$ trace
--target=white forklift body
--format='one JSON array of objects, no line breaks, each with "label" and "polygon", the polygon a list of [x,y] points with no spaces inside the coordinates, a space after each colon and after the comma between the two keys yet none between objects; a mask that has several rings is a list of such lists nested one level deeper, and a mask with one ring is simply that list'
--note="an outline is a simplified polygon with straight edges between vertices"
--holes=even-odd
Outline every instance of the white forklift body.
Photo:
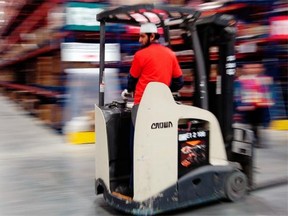
[{"label": "white forklift body", "polygon": [[[231,198],[229,187],[237,185],[236,197],[232,196],[232,200],[242,197],[245,193],[247,185],[247,181],[244,175],[233,165],[229,165],[226,156],[225,148],[219,124],[216,118],[211,112],[196,107],[178,104],[175,101],[169,88],[161,83],[153,82],[148,84],[145,91],[138,110],[135,126],[134,145],[134,196],[132,201],[124,200],[115,206],[115,200],[113,202],[115,207],[125,211],[142,215],[153,214],[186,206],[192,203],[197,203],[209,200],[224,198]],[[178,161],[179,137],[178,128],[179,122],[187,120],[192,119],[203,120],[207,122],[206,128],[209,132],[209,141],[205,144],[209,146],[209,164],[193,169],[190,173],[194,173],[188,186],[189,188],[182,190],[188,192],[195,189],[197,199],[193,200],[189,200],[190,195],[180,194],[179,183]],[[109,147],[107,139],[106,121],[101,108],[95,106],[96,147],[95,168],[96,190],[99,185],[105,188],[104,193],[104,197],[109,201],[109,195],[116,199],[120,199],[111,194],[109,167]],[[199,190],[208,190],[204,188],[213,188],[205,195],[197,194],[197,190],[194,185],[198,187],[202,185]],[[230,175],[238,171],[239,182],[233,181],[228,181]],[[174,187],[174,192],[167,197],[166,190]],[[213,172],[212,179],[208,180],[205,172],[209,173]],[[169,200],[164,206],[157,199]],[[190,137],[189,132],[181,136]],[[214,184],[221,184],[214,189]],[[188,198],[181,201],[181,196]],[[202,132],[202,137],[207,135]],[[221,172],[225,173],[221,178]],[[189,173],[181,177],[189,176]],[[196,183],[192,179],[198,179]],[[175,205],[169,205],[172,201]],[[213,185],[207,185],[207,182]]]}]

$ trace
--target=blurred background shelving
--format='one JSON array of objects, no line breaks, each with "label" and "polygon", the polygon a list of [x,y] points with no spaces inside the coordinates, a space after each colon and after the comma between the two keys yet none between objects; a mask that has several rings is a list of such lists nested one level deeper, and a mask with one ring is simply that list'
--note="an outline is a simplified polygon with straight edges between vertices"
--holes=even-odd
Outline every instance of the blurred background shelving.
[{"label": "blurred background shelving", "polygon": [[[215,14],[224,14],[233,15],[237,21],[237,32],[236,45],[237,67],[252,62],[264,64],[267,75],[273,76],[274,86],[273,91],[276,103],[271,110],[273,120],[287,119],[288,67],[287,63],[288,45],[288,6],[287,1],[267,0],[250,1],[246,0],[190,1],[184,0],[128,1],[114,0],[106,1],[80,0],[76,1],[60,0],[18,0],[12,1],[0,0],[0,89],[1,93],[17,103],[30,114],[35,116],[62,134],[67,130],[72,130],[73,124],[72,119],[80,121],[78,117],[83,117],[88,123],[81,131],[93,131],[93,105],[98,103],[98,96],[95,82],[88,82],[84,77],[94,74],[93,79],[97,80],[97,43],[99,43],[99,25],[96,21],[96,14],[107,7],[125,4],[148,3],[158,3],[180,5],[187,7],[193,7],[202,11],[203,17]],[[111,48],[109,68],[120,68],[111,74],[111,80],[115,88],[109,90],[115,98],[119,97],[121,90],[126,87],[126,78],[133,55],[139,47],[137,30],[130,28],[112,25],[107,28],[107,43],[115,44]],[[192,50],[185,50],[179,29],[171,29],[170,34],[176,35],[171,42],[171,46],[176,53],[184,73],[185,87],[179,92],[184,103],[190,103],[193,96],[193,63],[194,59]],[[210,61],[218,61],[218,52],[216,48],[210,50]],[[75,88],[82,92],[82,98],[75,94]],[[217,73],[212,66],[211,75]],[[69,54],[66,60],[62,56]],[[78,107],[72,110],[71,106]]]}]

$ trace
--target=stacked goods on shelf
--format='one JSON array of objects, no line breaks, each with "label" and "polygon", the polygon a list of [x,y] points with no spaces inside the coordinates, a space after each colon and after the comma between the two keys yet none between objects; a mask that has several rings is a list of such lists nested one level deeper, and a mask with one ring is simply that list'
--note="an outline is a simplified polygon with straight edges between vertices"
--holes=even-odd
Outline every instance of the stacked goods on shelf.
[{"label": "stacked goods on shelf", "polygon": [[182,101],[183,104],[192,105],[193,105],[191,98],[192,98],[194,90],[194,83],[193,70],[191,69],[182,69],[184,82],[185,84],[179,91],[179,96],[182,98],[190,98],[190,100]]},{"label": "stacked goods on shelf", "polygon": [[[184,104],[191,105],[193,104],[194,84],[194,72],[195,68],[194,59],[194,52],[189,45],[188,41],[184,39],[186,39],[187,35],[186,36],[186,31],[176,24],[175,26],[171,26],[169,30],[170,39],[170,45],[172,50],[174,51],[177,58],[179,62],[183,75],[184,82],[184,86],[178,91],[178,100]],[[175,3],[178,1],[174,1]]]},{"label": "stacked goods on shelf", "polygon": [[[32,2],[28,1],[23,4],[10,20],[9,24],[2,29],[1,36],[3,36],[3,43],[1,43],[0,52],[1,59],[0,62],[0,84],[2,91],[29,113],[39,117],[44,123],[56,128],[58,130],[62,122],[62,106],[59,102],[60,95],[64,87],[63,76],[60,56],[59,51],[59,41],[68,34],[60,30],[63,25],[63,13],[62,1],[55,0],[51,1],[46,0],[39,2],[34,1]],[[17,3],[11,3],[12,6]]]},{"label": "stacked goods on shelf", "polygon": [[3,68],[2,70],[1,68],[0,78],[0,82],[13,82],[15,78],[14,75],[13,70],[10,68]]},{"label": "stacked goods on shelf", "polygon": [[37,67],[36,72],[37,70],[37,76],[35,84],[45,86],[63,86],[63,81],[60,79],[62,71],[61,64],[60,56],[56,55],[57,56],[42,56],[37,58]]}]

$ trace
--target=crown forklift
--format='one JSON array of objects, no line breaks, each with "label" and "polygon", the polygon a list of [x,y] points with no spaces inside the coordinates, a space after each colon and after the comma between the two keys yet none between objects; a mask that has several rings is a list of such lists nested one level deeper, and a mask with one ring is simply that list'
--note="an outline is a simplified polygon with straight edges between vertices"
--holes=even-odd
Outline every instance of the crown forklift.
[{"label": "crown forklift", "polygon": [[[95,130],[96,134],[95,171],[95,188],[96,194],[102,194],[106,202],[114,208],[127,213],[138,215],[153,215],[218,199],[226,199],[235,201],[244,197],[249,187],[250,175],[246,158],[250,162],[251,154],[250,137],[248,132],[242,129],[232,129],[233,97],[233,76],[235,72],[234,37],[235,32],[234,21],[230,16],[214,16],[207,18],[199,18],[201,13],[191,8],[149,4],[138,4],[105,10],[97,15],[97,19],[100,23],[100,49],[99,104],[95,106]],[[105,23],[112,23],[139,26],[144,22],[152,22],[163,29],[164,37],[167,46],[171,46],[169,30],[176,25],[185,31],[185,41],[194,54],[195,76],[195,92],[193,98],[193,106],[176,102],[170,90],[166,85],[155,82],[149,83],[145,91],[138,109],[135,128],[133,158],[130,158],[130,142],[131,110],[123,101],[116,101],[108,104],[104,104],[105,46]],[[216,81],[210,81],[209,76],[211,62],[209,58],[209,47],[219,45],[219,58],[218,62],[219,72]],[[129,184],[129,176],[131,172],[131,160],[133,160],[133,188],[134,196],[130,199],[116,196],[114,192],[117,186],[123,184]]]}]

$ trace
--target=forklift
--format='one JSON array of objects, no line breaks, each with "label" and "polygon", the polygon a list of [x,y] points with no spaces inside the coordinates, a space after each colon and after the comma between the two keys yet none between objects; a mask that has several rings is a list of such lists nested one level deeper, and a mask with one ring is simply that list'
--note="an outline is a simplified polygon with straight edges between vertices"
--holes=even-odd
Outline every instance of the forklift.
[{"label": "forklift", "polygon": [[[97,19],[100,23],[100,45],[99,104],[95,106],[95,130],[96,134],[95,153],[95,194],[103,194],[104,200],[112,207],[123,212],[136,215],[153,215],[221,199],[236,201],[244,197],[247,193],[252,184],[252,150],[253,135],[250,130],[239,128],[233,128],[233,84],[236,67],[236,61],[234,52],[235,26],[235,21],[233,17],[226,15],[214,15],[210,17],[200,17],[201,13],[193,8],[151,4],[139,4],[108,9],[98,14]],[[193,106],[176,101],[168,86],[157,82],[150,82],[146,88],[138,110],[135,127],[134,137],[131,133],[131,109],[125,101],[116,101],[106,104],[104,100],[105,86],[105,24],[118,24],[139,26],[144,22],[152,22],[162,29],[166,45],[171,46],[169,30],[176,27],[184,31],[183,39],[189,48],[193,50],[194,58],[194,71],[195,89],[193,95]],[[211,81],[209,77],[211,64],[209,56],[209,48],[216,45],[219,47],[218,72],[217,77]],[[129,184],[131,169],[133,169],[133,190],[134,196],[130,198],[118,196],[114,193],[118,185]],[[130,142],[131,136],[134,140],[133,158],[130,154]]]}]

